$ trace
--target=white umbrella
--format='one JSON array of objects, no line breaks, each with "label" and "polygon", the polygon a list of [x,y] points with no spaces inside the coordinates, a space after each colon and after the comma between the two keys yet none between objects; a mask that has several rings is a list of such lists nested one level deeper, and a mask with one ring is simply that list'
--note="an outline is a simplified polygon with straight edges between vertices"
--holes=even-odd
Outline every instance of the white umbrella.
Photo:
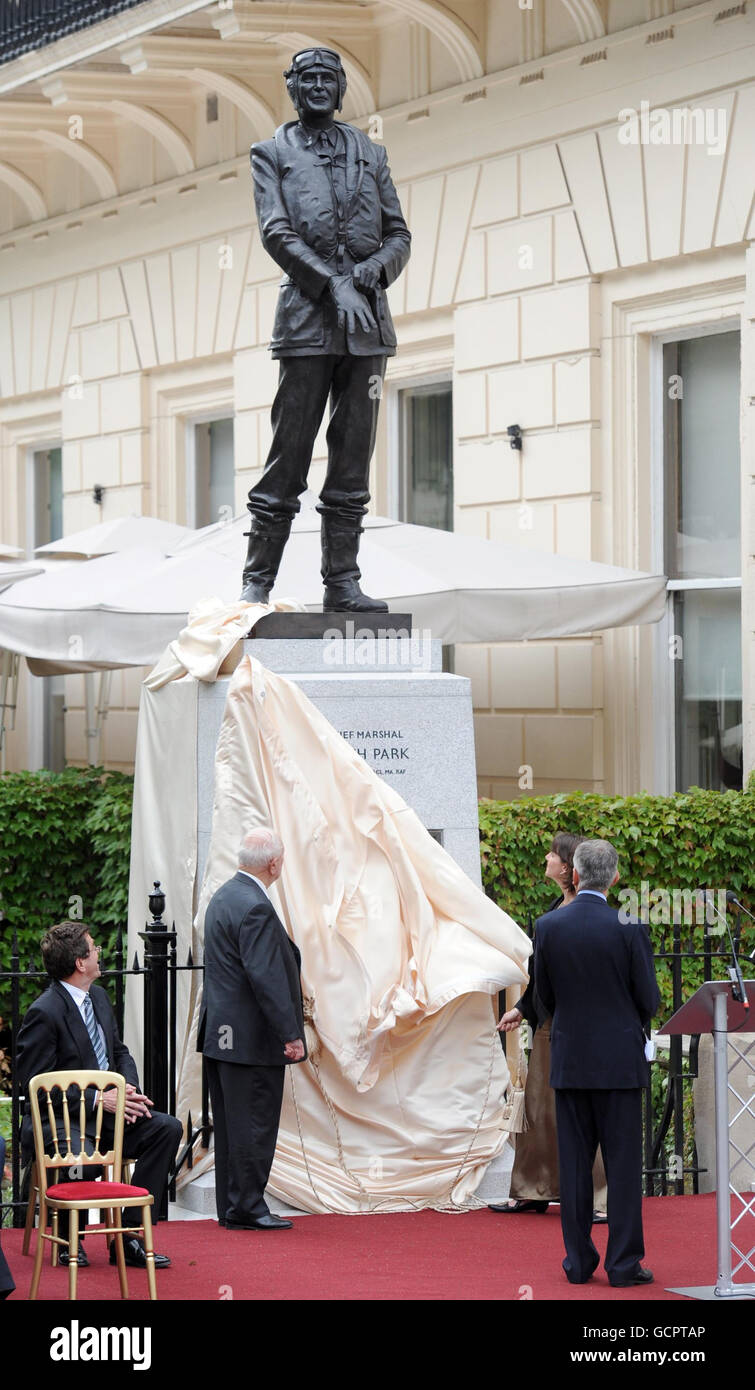
[{"label": "white umbrella", "polygon": [[[411,612],[416,626],[429,628],[441,642],[491,642],[569,636],[605,628],[658,621],[665,611],[666,577],[517,547],[466,535],[402,523],[381,516],[365,516],[359,558],[365,590],[387,601],[394,612]],[[230,601],[238,594],[249,520],[246,515],[229,523],[218,523],[193,534],[180,544],[173,559],[184,557],[191,563],[181,567],[168,562],[161,578],[160,595],[173,605],[192,587],[190,566],[211,560],[219,580],[215,589],[195,587],[196,599],[214,594]],[[309,609],[319,609],[323,598],[320,574],[320,519],[313,494],[306,493],[287,545],[273,596],[297,598]],[[128,597],[134,602],[140,590],[133,589]],[[140,586],[144,599],[148,601],[147,586]]]},{"label": "white umbrella", "polygon": [[17,561],[0,561],[0,593],[16,583],[44,572],[45,566],[41,563]]},{"label": "white umbrella", "polygon": [[[416,627],[429,628],[442,642],[481,642],[569,636],[610,627],[657,621],[665,612],[665,577],[515,547],[368,516],[359,554],[365,590],[386,599],[394,612],[412,612]],[[192,533],[168,559],[153,550],[114,555],[71,568],[65,576],[45,575],[18,585],[0,597],[0,645],[27,655],[35,674],[153,664],[185,624],[188,613],[200,600],[215,597],[231,604],[239,594],[248,516]],[[313,611],[321,606],[319,516],[308,498],[294,524],[274,593],[277,597],[296,598]]]},{"label": "white umbrella", "polygon": [[[15,729],[20,656],[14,651],[0,649],[0,774],[4,773],[6,762],[6,745],[7,733]],[[4,592],[17,582],[44,573],[44,563],[10,559],[0,561],[0,593]],[[23,552],[14,547],[0,546],[0,555],[6,556],[15,551],[20,556]]]},{"label": "white umbrella", "polygon": [[[152,663],[155,638],[148,615],[133,615],[132,631],[124,634],[122,617],[114,625],[111,606],[131,584],[159,571],[167,562],[162,551],[143,548],[110,554],[81,564],[47,565],[44,572],[14,585],[0,596],[0,646],[25,656],[33,675],[68,674]],[[166,627],[173,637],[175,620],[172,614]]]},{"label": "white umbrella", "polygon": [[193,534],[188,528],[148,516],[130,515],[100,523],[37,548],[36,555],[53,559],[88,559],[122,551],[147,548],[159,550],[168,555],[185,538]]}]

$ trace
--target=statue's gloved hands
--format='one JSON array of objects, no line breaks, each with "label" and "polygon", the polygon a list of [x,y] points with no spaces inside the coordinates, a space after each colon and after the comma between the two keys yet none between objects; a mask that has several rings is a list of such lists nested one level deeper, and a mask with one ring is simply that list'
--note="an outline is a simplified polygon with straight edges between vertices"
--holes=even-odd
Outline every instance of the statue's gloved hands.
[{"label": "statue's gloved hands", "polygon": [[351,275],[330,277],[329,290],[337,308],[339,327],[346,326],[348,332],[353,333],[357,325],[366,330],[376,327],[376,322],[368,302],[362,293],[355,287]]},{"label": "statue's gloved hands", "polygon": [[378,262],[368,259],[354,266],[352,273],[353,282],[360,290],[370,290],[375,288],[380,281],[382,267]]}]

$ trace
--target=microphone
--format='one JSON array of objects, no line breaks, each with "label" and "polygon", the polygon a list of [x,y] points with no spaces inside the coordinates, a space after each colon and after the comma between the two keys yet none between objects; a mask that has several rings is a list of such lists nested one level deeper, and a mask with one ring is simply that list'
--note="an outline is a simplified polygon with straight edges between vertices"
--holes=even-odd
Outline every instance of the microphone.
[{"label": "microphone", "polygon": [[[732,959],[732,963],[728,967],[728,973],[732,986],[732,996],[735,1001],[741,1003],[745,1009],[749,1012],[749,1001],[745,987],[744,981],[727,917],[719,913],[714,901],[708,895],[710,890],[703,888],[696,890],[704,896],[707,908],[712,903],[714,913],[725,925],[728,936]],[[739,906],[735,897],[731,890],[726,891],[726,901],[735,903]]]},{"label": "microphone", "polygon": [[[736,907],[739,912],[743,912],[749,919],[755,922],[755,917],[737,898],[731,890],[727,890],[726,895],[726,901],[731,903]],[[750,962],[755,961],[755,949],[746,957]]]},{"label": "microphone", "polygon": [[742,904],[731,890],[726,890],[726,902],[733,904],[739,911],[744,913],[750,920],[755,921],[755,916]]}]

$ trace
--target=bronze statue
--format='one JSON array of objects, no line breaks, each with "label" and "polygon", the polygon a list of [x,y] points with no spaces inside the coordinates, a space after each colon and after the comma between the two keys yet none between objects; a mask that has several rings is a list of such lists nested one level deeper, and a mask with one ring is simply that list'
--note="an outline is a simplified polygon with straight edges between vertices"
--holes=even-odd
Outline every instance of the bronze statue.
[{"label": "bronze statue", "polygon": [[333,119],[346,91],[346,77],[338,53],[317,47],[296,53],[285,75],[288,91],[300,117],[279,127],[273,139],[253,145],[251,155],[256,211],[263,246],[286,273],[280,289],[271,342],[272,357],[280,360],[279,384],[272,408],[273,439],[262,478],[248,493],[252,519],[241,599],[252,602],[267,602],[307,479],[314,442],[330,397],[327,474],[320,496],[324,611],[387,611],[387,605],[361,593],[357,560],[362,518],[369,502],[369,466],[374,443],[386,358],[395,353],[396,339],[385,291],[408,262],[411,239],[388,168],[385,149],[354,126]]}]

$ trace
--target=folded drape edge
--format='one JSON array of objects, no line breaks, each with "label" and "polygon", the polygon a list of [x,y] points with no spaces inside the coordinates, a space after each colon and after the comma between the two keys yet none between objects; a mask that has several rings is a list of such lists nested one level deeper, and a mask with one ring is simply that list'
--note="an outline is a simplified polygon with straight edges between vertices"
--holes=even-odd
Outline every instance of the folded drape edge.
[{"label": "folded drape edge", "polygon": [[440,993],[429,998],[424,1010],[425,1016],[435,1012],[455,999],[467,994],[480,993],[492,996],[513,985],[527,985],[528,977],[525,971],[520,970],[520,979],[499,976],[463,978],[453,982]]}]

